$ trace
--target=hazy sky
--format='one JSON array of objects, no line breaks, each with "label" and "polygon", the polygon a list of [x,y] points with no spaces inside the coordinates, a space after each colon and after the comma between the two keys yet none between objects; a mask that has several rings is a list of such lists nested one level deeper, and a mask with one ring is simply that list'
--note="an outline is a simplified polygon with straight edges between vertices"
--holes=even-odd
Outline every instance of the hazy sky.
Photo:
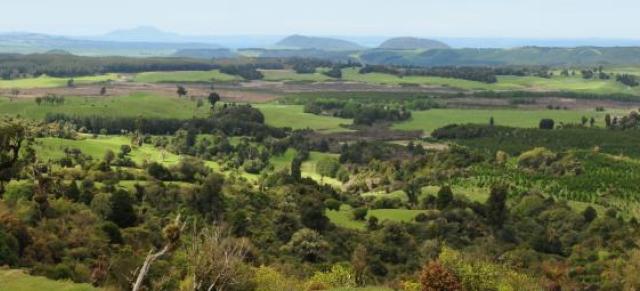
[{"label": "hazy sky", "polygon": [[0,0],[0,31],[27,31],[74,35],[103,33],[111,30],[145,25],[158,27],[164,30],[188,34],[225,35],[230,34],[253,34],[284,35],[294,33],[324,35],[399,35],[469,37],[582,38],[590,37],[607,38],[640,38],[640,1],[636,0],[394,0],[207,0],[111,0],[105,1],[73,0]]}]

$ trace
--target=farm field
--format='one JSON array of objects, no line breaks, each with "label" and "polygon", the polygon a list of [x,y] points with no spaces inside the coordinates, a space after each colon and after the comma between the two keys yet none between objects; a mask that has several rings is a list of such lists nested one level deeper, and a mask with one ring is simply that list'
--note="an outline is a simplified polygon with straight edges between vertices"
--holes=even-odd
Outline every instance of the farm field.
[{"label": "farm field", "polygon": [[132,81],[143,83],[209,83],[213,81],[218,82],[229,82],[242,80],[238,77],[222,73],[218,70],[213,70],[211,71],[187,71],[165,72],[145,72],[136,74]]},{"label": "farm field", "polygon": [[166,118],[187,119],[196,116],[205,116],[209,113],[209,109],[205,106],[197,108],[196,103],[185,98],[180,99],[176,96],[161,96],[144,93],[137,93],[128,96],[106,97],[65,97],[65,104],[57,105],[44,104],[39,105],[32,99],[21,99],[11,102],[6,98],[0,98],[0,114],[16,115],[20,115],[21,117],[41,120],[45,117],[47,113],[61,113],[69,115],[78,115],[85,116],[96,115],[118,117],[137,117],[135,116]]},{"label": "farm field", "polygon": [[46,76],[42,76],[35,78],[31,78],[11,80],[0,80],[0,89],[10,89],[15,88],[19,89],[30,88],[42,88],[65,87],[69,79],[73,79],[76,85],[90,84],[118,80],[122,77],[117,74],[106,74],[104,75],[90,76],[71,78],[61,78]]},{"label": "farm field", "polygon": [[0,269],[0,291],[39,291],[43,290],[52,291],[97,291],[103,289],[96,288],[88,284],[80,284],[67,281],[57,281],[38,276],[31,276],[24,273],[24,271],[17,269]]},{"label": "farm field", "polygon": [[492,116],[496,125],[500,125],[525,128],[537,128],[540,120],[544,118],[550,118],[554,120],[557,125],[561,123],[580,123],[582,116],[589,118],[594,117],[596,121],[595,125],[600,127],[604,126],[604,117],[607,113],[612,115],[623,114],[625,111],[613,111],[597,112],[595,110],[548,110],[546,109],[536,110],[504,109],[434,109],[425,111],[416,111],[412,112],[412,117],[409,121],[397,123],[392,126],[393,129],[404,130],[422,130],[427,134],[438,128],[451,124],[464,124],[468,123],[487,124]]},{"label": "farm field", "polygon": [[328,81],[335,80],[319,72],[311,74],[299,74],[292,70],[261,70],[264,76],[264,81],[308,81],[317,82]]},{"label": "farm field", "polygon": [[316,131],[328,133],[333,132],[350,131],[347,129],[340,126],[344,124],[348,125],[353,122],[349,119],[344,119],[326,116],[321,116],[308,113],[304,113],[302,105],[289,105],[267,104],[256,104],[255,107],[259,109],[265,116],[266,123],[276,127],[290,127],[293,129],[304,129],[309,128]]}]

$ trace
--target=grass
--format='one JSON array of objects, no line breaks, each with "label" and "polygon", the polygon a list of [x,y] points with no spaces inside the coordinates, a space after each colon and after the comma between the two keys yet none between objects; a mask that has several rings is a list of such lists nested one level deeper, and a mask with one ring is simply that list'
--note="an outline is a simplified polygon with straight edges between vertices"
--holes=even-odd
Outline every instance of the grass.
[{"label": "grass", "polygon": [[42,290],[55,291],[86,291],[101,290],[88,284],[80,284],[67,281],[57,281],[48,279],[44,277],[26,275],[23,270],[0,269],[0,291],[38,291]]},{"label": "grass", "polygon": [[[125,136],[100,136],[96,138],[88,138],[80,140],[72,140],[56,138],[44,138],[38,139],[38,144],[35,150],[39,158],[43,160],[54,159],[58,159],[64,157],[64,148],[79,148],[84,154],[89,155],[95,159],[102,159],[106,151],[110,150],[118,154],[121,145],[130,145],[130,139]],[[163,162],[162,157],[162,152],[158,149],[150,145],[146,144],[140,147],[133,148],[130,156],[132,160],[138,164],[142,164],[145,161],[160,161],[167,166],[179,163],[180,157],[167,151]]]},{"label": "grass", "polygon": [[613,112],[597,112],[594,110],[548,110],[544,109],[538,110],[502,109],[434,109],[433,110],[412,112],[412,119],[408,121],[395,124],[391,128],[399,130],[422,130],[427,133],[429,133],[438,128],[451,124],[465,124],[469,123],[484,124],[488,124],[491,117],[493,117],[496,125],[500,125],[525,128],[533,128],[538,127],[539,121],[544,118],[552,118],[558,125],[560,122],[567,123],[580,123],[582,115],[588,118],[594,117],[596,121],[596,126],[604,126],[604,117],[607,113],[611,114]]},{"label": "grass", "polygon": [[176,96],[161,96],[144,93],[136,93],[128,96],[108,97],[65,97],[65,104],[57,105],[37,105],[33,99],[19,99],[12,102],[5,98],[0,98],[0,115],[4,114],[11,115],[19,115],[23,117],[41,120],[45,117],[47,113],[62,113],[70,115],[95,115],[119,117],[134,117],[139,116],[148,117],[165,118],[188,119],[194,116],[205,116],[210,112],[206,106],[197,109],[196,103],[186,98],[179,98]]},{"label": "grass", "polygon": [[[372,216],[374,216],[378,218],[380,222],[387,220],[397,222],[409,222],[413,220],[415,216],[424,211],[422,210],[394,209],[377,209],[373,210],[368,210],[367,219]],[[359,230],[365,229],[365,221],[357,221],[353,220],[351,207],[347,205],[342,205],[339,211],[330,210],[326,212],[327,217],[329,218],[331,222],[341,227]]]},{"label": "grass", "polygon": [[[31,88],[46,88],[63,87],[67,86],[68,80],[72,78],[61,78],[45,76],[44,75],[36,78],[30,78],[11,80],[0,80],[0,89],[7,89],[14,88],[18,89]],[[89,76],[73,78],[74,81],[76,85],[97,83],[120,79],[119,74],[104,74],[106,75]]]},{"label": "grass", "polygon": [[[335,154],[324,153],[311,151],[308,160],[304,161],[301,167],[302,176],[310,178],[321,183],[328,184],[339,188],[343,184],[338,180],[333,178],[327,177],[322,177],[316,173],[316,166],[317,162],[323,159],[329,157],[336,158],[339,156]],[[288,149],[283,155],[271,157],[270,161],[273,166],[275,171],[290,168],[291,162],[295,157],[297,153],[295,149]]]},{"label": "grass", "polygon": [[261,70],[264,76],[264,81],[306,81],[315,82],[330,81],[334,79],[323,74],[318,72],[311,74],[299,74],[292,70]]},{"label": "grass", "polygon": [[214,81],[221,82],[226,82],[241,81],[239,77],[222,73],[218,70],[214,70],[210,71],[186,71],[164,72],[146,72],[137,74],[134,78],[134,82],[149,83],[206,83]]},{"label": "grass", "polygon": [[345,119],[327,116],[321,116],[308,113],[304,113],[302,105],[288,105],[266,104],[258,104],[253,105],[260,110],[265,116],[266,124],[277,127],[290,127],[293,129],[306,129],[308,128],[317,131],[327,133],[333,132],[350,131],[340,125],[347,125],[352,123],[352,119]]}]

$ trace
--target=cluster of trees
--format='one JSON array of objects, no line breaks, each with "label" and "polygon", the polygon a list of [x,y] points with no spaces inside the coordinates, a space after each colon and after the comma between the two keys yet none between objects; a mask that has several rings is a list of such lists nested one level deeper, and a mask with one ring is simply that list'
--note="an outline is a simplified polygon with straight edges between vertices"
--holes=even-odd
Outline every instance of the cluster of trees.
[{"label": "cluster of trees", "polygon": [[502,75],[527,76],[534,76],[546,78],[550,78],[553,74],[547,67],[513,67],[509,66],[497,67],[439,67],[425,68],[403,67],[398,67],[382,65],[367,65],[360,70],[361,75],[374,72],[396,75],[401,77],[406,76],[431,76],[460,79],[483,82],[491,84],[497,82],[497,76]]},{"label": "cluster of trees", "polygon": [[[338,100],[334,99],[319,99],[305,103],[304,112],[319,115],[325,114],[337,117],[354,119],[353,125],[372,125],[377,122],[384,122],[403,121],[411,118],[411,112],[407,110],[403,105],[398,107],[373,104],[374,105],[365,105],[358,102]],[[414,103],[415,106],[426,106],[426,103]]]},{"label": "cluster of trees", "polygon": [[241,77],[246,80],[260,80],[264,78],[264,75],[257,69],[261,68],[252,64],[247,64],[245,65],[229,65],[221,67],[220,70],[223,73],[231,75],[236,75]]},{"label": "cluster of trees", "polygon": [[36,97],[34,101],[35,101],[37,105],[45,104],[52,105],[59,105],[64,104],[65,100],[65,97],[63,96],[52,94],[48,94],[43,97]]},{"label": "cluster of trees", "polygon": [[616,81],[617,81],[627,86],[632,87],[636,87],[640,85],[640,81],[637,79],[639,78],[634,75],[626,74],[621,74],[616,76]]},{"label": "cluster of trees", "polygon": [[271,127],[264,124],[264,116],[259,110],[248,105],[225,104],[216,114],[209,118],[194,118],[189,120],[133,117],[112,117],[96,115],[92,116],[57,114],[46,114],[45,122],[69,123],[75,125],[79,130],[96,134],[120,134],[130,132],[138,132],[146,134],[159,135],[172,134],[181,129],[187,129],[205,133],[220,131],[228,135],[265,136],[274,136],[281,137],[285,135],[284,130]]}]

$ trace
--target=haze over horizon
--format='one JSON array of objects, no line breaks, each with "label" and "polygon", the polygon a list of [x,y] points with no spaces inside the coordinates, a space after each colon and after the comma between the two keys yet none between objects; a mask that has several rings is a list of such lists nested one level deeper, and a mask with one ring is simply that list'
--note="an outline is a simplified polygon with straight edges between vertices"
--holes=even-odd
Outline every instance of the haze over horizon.
[{"label": "haze over horizon", "polygon": [[142,26],[153,26],[165,31],[188,35],[263,35],[276,36],[294,34],[329,36],[396,36],[447,37],[520,38],[548,38],[552,39],[605,38],[634,39],[640,38],[635,28],[640,24],[635,14],[640,10],[640,2],[628,0],[616,0],[604,10],[600,1],[588,0],[553,0],[525,1],[489,0],[480,2],[471,0],[437,1],[406,0],[401,3],[378,0],[360,0],[346,1],[328,0],[310,3],[290,0],[262,1],[248,0],[223,1],[182,0],[179,7],[149,0],[132,1],[112,0],[109,5],[96,7],[93,3],[77,0],[59,0],[54,3],[31,0],[3,3],[4,10],[9,11],[0,20],[0,32],[29,32],[76,36],[100,35],[116,30]]}]

